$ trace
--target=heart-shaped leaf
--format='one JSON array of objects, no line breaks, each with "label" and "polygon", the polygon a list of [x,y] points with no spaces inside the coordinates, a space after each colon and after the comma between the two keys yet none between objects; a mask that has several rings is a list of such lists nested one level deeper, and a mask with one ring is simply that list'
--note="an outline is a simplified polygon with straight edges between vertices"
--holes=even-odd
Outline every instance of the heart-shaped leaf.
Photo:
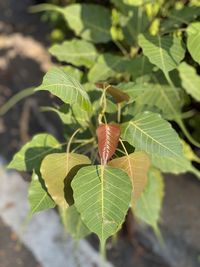
[{"label": "heart-shaped leaf", "polygon": [[[63,209],[67,208],[68,204],[66,200],[65,191],[65,179],[69,180],[71,175],[75,175],[73,171],[77,172],[78,169],[84,165],[87,165],[91,163],[88,157],[79,154],[73,153],[55,153],[53,154],[47,155],[42,162],[40,171],[41,171],[42,178],[43,178],[48,191],[52,198],[55,202],[58,205]],[[66,192],[66,194],[71,194],[70,192]]]},{"label": "heart-shaped leaf", "polygon": [[98,145],[99,154],[102,162],[102,164],[106,164],[109,159],[113,156],[118,145],[120,134],[120,129],[119,125],[109,123],[111,124],[100,124],[97,129]]},{"label": "heart-shaped leaf", "polygon": [[104,245],[106,239],[110,236],[114,234],[119,230],[127,212],[131,199],[131,194],[132,188],[131,184],[130,179],[127,174],[123,171],[109,166],[104,166],[90,166],[81,168],[78,172],[74,178],[72,182],[72,186],[74,194],[75,205],[78,211],[81,215],[82,220],[91,231],[97,234],[102,244]]},{"label": "heart-shaped leaf", "polygon": [[145,151],[150,154],[156,154],[162,156],[169,156],[174,157],[183,155],[182,151],[182,147],[178,136],[175,130],[171,126],[168,122],[161,118],[162,117],[158,114],[150,112],[146,112],[139,114],[132,120],[126,123],[122,124],[122,138],[138,149]]},{"label": "heart-shaped leaf", "polygon": [[144,55],[145,55],[149,58],[150,62],[157,66],[158,68],[162,70],[165,74],[174,69],[175,69],[183,58],[185,53],[185,50],[182,43],[181,39],[175,36],[171,37],[172,36],[166,36],[160,37],[159,35],[157,36],[152,36],[147,34],[143,35],[139,35],[139,44],[141,47],[143,51]]},{"label": "heart-shaped leaf", "polygon": [[133,189],[133,198],[132,198],[135,204],[136,201],[140,196],[146,185],[147,181],[147,176],[150,165],[150,161],[148,156],[146,153],[142,152],[136,152],[129,154],[129,155],[114,159],[107,164],[111,166],[122,169],[123,170],[128,174],[131,180]]}]

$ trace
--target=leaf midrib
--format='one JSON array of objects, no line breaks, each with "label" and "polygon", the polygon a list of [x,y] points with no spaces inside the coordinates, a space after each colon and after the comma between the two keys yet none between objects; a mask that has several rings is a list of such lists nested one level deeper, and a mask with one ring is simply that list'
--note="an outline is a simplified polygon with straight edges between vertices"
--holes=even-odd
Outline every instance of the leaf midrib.
[{"label": "leaf midrib", "polygon": [[179,154],[176,153],[172,150],[167,147],[163,144],[157,141],[157,140],[147,133],[142,129],[138,126],[137,125],[137,124],[132,121],[130,123],[129,121],[129,126],[127,127],[130,127],[130,125],[134,125],[132,126],[136,128],[149,138],[151,139],[156,143],[162,147],[169,151],[177,157]]}]

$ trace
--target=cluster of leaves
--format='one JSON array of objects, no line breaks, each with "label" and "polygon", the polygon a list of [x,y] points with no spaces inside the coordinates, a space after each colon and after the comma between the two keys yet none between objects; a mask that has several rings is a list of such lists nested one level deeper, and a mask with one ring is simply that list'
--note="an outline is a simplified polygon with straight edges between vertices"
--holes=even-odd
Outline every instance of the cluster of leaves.
[{"label": "cluster of leaves", "polygon": [[78,239],[92,232],[97,234],[101,242],[102,251],[108,237],[114,235],[120,228],[130,207],[137,218],[153,227],[158,232],[158,222],[164,194],[164,181],[161,173],[170,172],[175,174],[192,172],[200,179],[200,172],[192,165],[192,161],[200,162],[188,144],[180,138],[169,122],[173,121],[182,129],[183,133],[193,145],[200,146],[187,131],[183,121],[183,109],[190,97],[200,102],[199,77],[195,68],[200,62],[200,24],[197,20],[200,15],[200,9],[197,2],[191,1],[185,6],[179,1],[153,0],[111,0],[108,8],[98,4],[74,3],[63,8],[48,4],[37,6],[35,10],[48,10],[62,14],[69,28],[74,32],[74,38],[52,46],[49,51],[62,65],[51,69],[45,76],[41,85],[34,89],[35,93],[44,90],[61,99],[64,104],[60,107],[45,107],[45,110],[55,112],[66,127],[67,151],[62,151],[66,144],[61,144],[50,134],[38,134],[16,154],[8,167],[23,171],[33,171],[32,181],[29,190],[30,215],[42,210],[58,206],[67,229],[74,237]]}]

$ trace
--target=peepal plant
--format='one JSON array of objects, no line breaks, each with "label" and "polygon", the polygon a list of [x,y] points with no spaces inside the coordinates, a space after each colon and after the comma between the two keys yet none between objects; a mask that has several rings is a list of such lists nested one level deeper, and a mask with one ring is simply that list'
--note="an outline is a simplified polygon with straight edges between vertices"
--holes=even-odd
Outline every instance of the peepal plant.
[{"label": "peepal plant", "polygon": [[[7,168],[33,172],[29,190],[30,216],[37,212],[57,206],[67,229],[75,239],[79,239],[93,232],[99,237],[101,250],[104,251],[106,239],[120,231],[129,207],[138,221],[152,226],[156,233],[159,233],[158,225],[164,192],[164,182],[162,173],[169,173],[177,174],[190,172],[200,179],[200,172],[192,165],[192,161],[200,162],[189,145],[183,140],[184,136],[193,146],[200,147],[199,143],[193,138],[187,129],[183,120],[188,100],[200,101],[200,79],[195,68],[200,62],[200,23],[198,19],[200,15],[200,8],[194,0],[184,6],[180,0],[171,6],[169,0],[142,1],[138,0],[126,1],[111,0],[109,7],[95,4],[77,3],[62,7],[47,4],[34,7],[35,11],[57,12],[63,16],[69,29],[73,32],[74,38],[52,46],[49,51],[61,64],[50,69],[44,77],[42,84],[31,91],[35,93],[46,91],[61,100],[63,104],[59,106],[43,107],[43,111],[55,112],[64,125],[64,135],[67,143],[60,143],[51,135],[47,133],[38,134],[15,155]],[[171,121],[179,130],[180,137],[172,126]]]}]

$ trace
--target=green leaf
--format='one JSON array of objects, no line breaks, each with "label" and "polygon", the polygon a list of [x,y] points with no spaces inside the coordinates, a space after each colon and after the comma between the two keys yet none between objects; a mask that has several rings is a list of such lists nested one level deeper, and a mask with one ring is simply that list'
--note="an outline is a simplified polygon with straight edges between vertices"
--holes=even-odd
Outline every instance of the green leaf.
[{"label": "green leaf", "polygon": [[43,81],[41,85],[34,90],[38,91],[41,90],[45,90],[60,98],[63,102],[71,104],[75,104],[75,103],[79,104],[81,108],[87,111],[91,111],[91,104],[88,96],[86,92],[79,82],[75,80],[75,79],[60,68],[53,68],[45,75]]},{"label": "green leaf", "polygon": [[187,47],[193,59],[200,64],[200,22],[196,22],[192,23],[188,26],[187,31],[188,38],[187,39]]},{"label": "green leaf", "polygon": [[90,70],[88,76],[89,81],[94,82],[98,81],[105,80],[108,78],[115,76],[118,73],[125,72],[124,66],[126,65],[127,61],[127,60],[120,56],[110,54],[106,53],[107,54],[101,55],[97,58],[97,61]]},{"label": "green leaf", "polygon": [[198,74],[196,72],[195,68],[194,68],[186,63],[184,62],[182,62],[179,66],[179,71],[183,88],[185,89],[187,93],[191,95],[192,97],[198,101],[200,101],[200,78]]},{"label": "green leaf", "polygon": [[94,82],[108,79],[109,78],[114,77],[117,75],[122,76],[122,74],[127,73],[131,74],[135,80],[136,76],[137,77],[144,75],[144,74],[152,72],[152,66],[145,57],[137,57],[134,59],[130,60],[120,56],[114,55],[108,53],[104,53],[106,54],[100,55],[97,59],[97,61],[90,70],[88,76],[89,81]]},{"label": "green leaf", "polygon": [[78,169],[84,165],[89,164],[91,163],[88,157],[74,153],[55,153],[53,154],[47,155],[42,162],[40,170],[41,172],[42,178],[43,178],[48,191],[52,198],[55,202],[58,205],[63,209],[68,207],[68,204],[66,198],[69,199],[71,196],[71,192],[65,192],[65,178],[67,183],[70,178],[70,177],[74,175],[74,171],[76,173],[77,169]]},{"label": "green leaf", "polygon": [[40,166],[42,159],[48,154],[56,152],[60,148],[60,144],[58,142],[52,135],[48,134],[39,134],[34,136],[32,140],[23,146],[14,156],[12,160],[9,164],[7,168],[11,169],[15,169],[19,171],[31,171],[34,169],[38,170]]},{"label": "green leaf", "polygon": [[78,240],[90,234],[90,231],[83,222],[80,215],[77,210],[75,206],[73,205],[67,209],[66,225],[67,229],[72,236],[75,240]]},{"label": "green leaf", "polygon": [[149,173],[148,178],[148,182],[146,188],[145,188],[143,193],[137,202],[135,206],[133,211],[135,215],[138,219],[143,221],[154,228],[156,230],[158,227],[158,223],[162,206],[163,199],[164,193],[164,183],[163,178],[161,174],[158,170],[154,169],[152,169]]},{"label": "green leaf", "polygon": [[46,209],[53,208],[55,207],[55,203],[51,198],[45,189],[44,189],[38,176],[36,173],[33,173],[32,178],[32,180],[29,187],[28,193],[28,197],[30,209],[30,214],[32,215],[35,213]]},{"label": "green leaf", "polygon": [[100,5],[92,4],[72,4],[61,10],[61,11],[69,26],[74,31],[76,35],[81,37],[84,39],[91,41],[95,43],[105,43],[111,40],[110,30],[111,26],[111,21],[110,17],[111,17],[109,10],[104,7]]},{"label": "green leaf", "polygon": [[161,31],[169,31],[172,29],[178,29],[181,25],[186,24],[186,25],[191,21],[195,21],[200,14],[200,7],[190,6],[186,6],[181,9],[177,9],[171,10],[169,11],[168,18],[163,20],[162,24],[161,25]]},{"label": "green leaf", "polygon": [[73,40],[66,41],[61,44],[57,44],[52,46],[49,50],[49,52],[59,60],[59,61],[73,64],[77,66],[85,66],[89,68],[93,65],[98,54],[94,45],[84,40],[75,39],[71,39]]},{"label": "green leaf", "polygon": [[78,81],[81,82],[81,81],[83,77],[83,72],[77,68],[73,67],[74,66],[66,65],[68,66],[63,66],[61,67],[64,71],[70,75]]},{"label": "green leaf", "polygon": [[182,147],[180,141],[176,132],[166,120],[162,119],[160,115],[155,113],[149,112],[145,112],[140,114],[139,114],[132,120],[126,123],[122,123],[122,138],[138,149],[143,150],[150,154],[156,154],[162,156],[169,156],[174,157],[178,155],[182,155]]},{"label": "green leaf", "polygon": [[106,239],[117,232],[121,226],[123,222],[130,203],[131,198],[131,194],[132,188],[130,180],[127,174],[122,170],[107,166],[90,166],[88,167],[83,167],[77,174],[74,178],[72,182],[72,186],[74,194],[75,205],[78,211],[80,212],[82,220],[91,231],[97,234],[102,244],[104,244]]},{"label": "green leaf", "polygon": [[132,6],[138,6],[143,5],[147,3],[153,3],[156,1],[154,0],[123,0],[124,4],[126,4]]},{"label": "green leaf", "polygon": [[190,161],[186,159],[184,155],[175,157],[165,156],[160,157],[159,155],[154,155],[156,154],[152,155],[151,156],[152,165],[156,167],[162,171],[163,172],[168,173],[181,174],[179,173],[193,172],[193,167]]},{"label": "green leaf", "polygon": [[175,91],[172,87],[166,85],[154,84],[149,83],[147,84],[137,84],[133,87],[137,93],[139,90],[144,93],[140,93],[136,99],[135,100],[136,103],[135,108],[142,107],[144,108],[144,106],[149,107],[157,107],[160,111],[161,112],[163,117],[169,120],[171,120],[175,119],[180,116],[181,112],[181,107],[182,103],[181,96],[180,98],[178,87]]},{"label": "green leaf", "polygon": [[160,37],[159,35],[157,36],[152,36],[147,34],[143,35],[139,35],[139,44],[141,47],[143,51],[144,55],[148,57],[151,63],[152,63],[162,70],[165,74],[172,70],[176,68],[182,59],[184,58],[185,50],[182,43],[181,39],[175,36],[166,36]]}]

